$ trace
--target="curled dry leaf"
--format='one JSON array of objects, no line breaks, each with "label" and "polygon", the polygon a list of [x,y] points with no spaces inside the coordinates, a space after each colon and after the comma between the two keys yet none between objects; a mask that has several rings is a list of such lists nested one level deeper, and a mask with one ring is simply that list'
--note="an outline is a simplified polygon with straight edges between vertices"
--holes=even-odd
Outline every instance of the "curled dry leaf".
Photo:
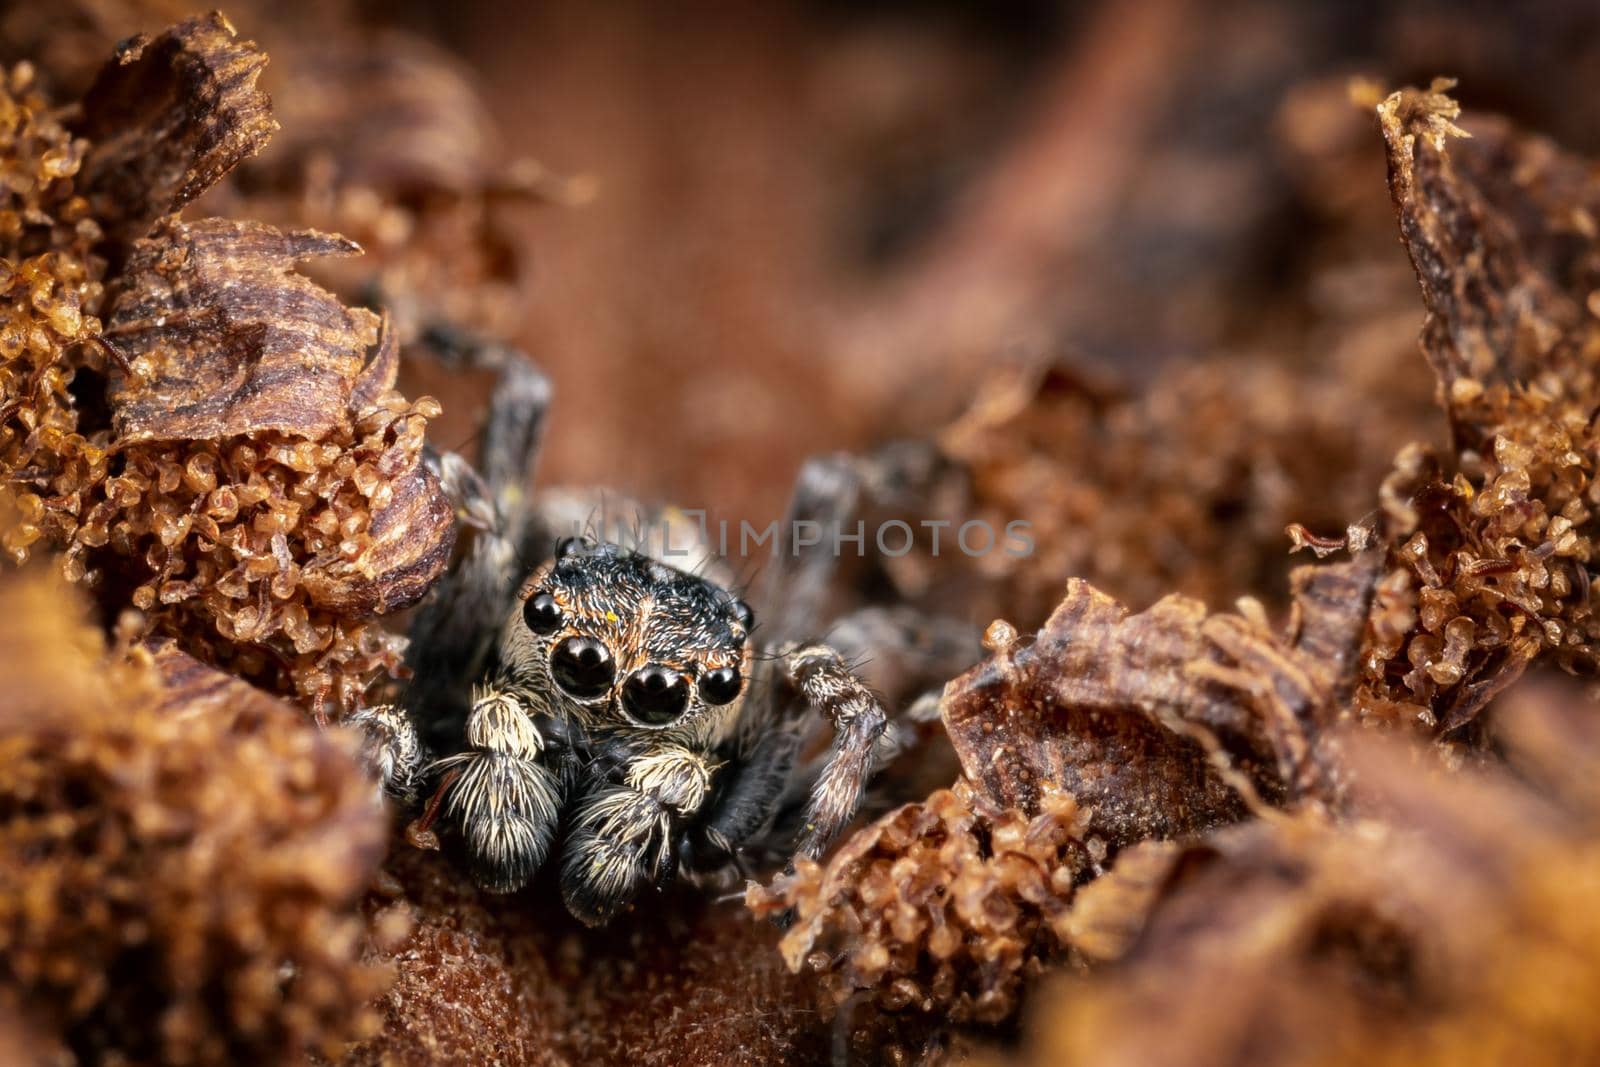
[{"label": "curled dry leaf", "polygon": [[152,38],[141,35],[124,43],[88,90],[74,131],[91,144],[80,183],[111,241],[123,247],[144,235],[158,218],[174,213],[219,181],[233,166],[262,149],[277,128],[267,95],[255,85],[268,57],[250,42],[241,42],[224,16],[214,13],[185,21]]}]

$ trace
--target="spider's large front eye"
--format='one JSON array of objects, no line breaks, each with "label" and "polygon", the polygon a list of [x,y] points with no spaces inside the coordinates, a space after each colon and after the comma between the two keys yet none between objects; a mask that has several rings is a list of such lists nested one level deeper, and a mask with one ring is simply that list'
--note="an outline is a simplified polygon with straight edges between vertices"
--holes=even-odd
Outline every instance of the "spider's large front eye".
[{"label": "spider's large front eye", "polygon": [[622,706],[630,717],[642,725],[658,726],[668,724],[681,716],[687,706],[689,693],[687,683],[681,674],[668,668],[659,666],[647,666],[631,674],[622,688]]},{"label": "spider's large front eye", "polygon": [[731,667],[723,667],[707,672],[700,680],[700,691],[703,698],[709,703],[715,705],[723,705],[729,703],[738,696],[742,682],[739,669]]},{"label": "spider's large front eye", "polygon": [[615,677],[615,664],[612,654],[605,644],[591,637],[575,636],[567,638],[558,644],[551,656],[552,676],[561,689],[575,697],[586,699],[602,696],[610,687]]},{"label": "spider's large front eye", "polygon": [[562,609],[550,593],[541,591],[535,594],[524,603],[523,616],[527,627],[535,633],[547,635],[553,633],[561,626],[563,619]]}]

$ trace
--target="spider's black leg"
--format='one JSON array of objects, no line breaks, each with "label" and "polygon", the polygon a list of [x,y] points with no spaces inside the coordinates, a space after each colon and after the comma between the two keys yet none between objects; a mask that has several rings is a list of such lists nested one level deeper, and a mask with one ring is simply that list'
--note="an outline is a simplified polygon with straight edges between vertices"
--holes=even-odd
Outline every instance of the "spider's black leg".
[{"label": "spider's black leg", "polygon": [[[779,659],[758,657],[745,710],[714,797],[690,827],[680,846],[684,867],[693,875],[710,876],[725,872],[740,849],[764,834],[780,811],[803,738],[805,708]],[[862,481],[854,459],[845,453],[808,458],[801,468],[783,526],[777,532],[774,559],[764,572],[759,600],[767,612],[758,622],[759,633],[768,648],[793,642],[816,631],[836,565],[836,533],[843,531],[854,515]]]},{"label": "spider's black leg", "polygon": [[[704,874],[727,866],[742,847],[767,847],[793,835],[793,818],[805,804],[802,847],[818,853],[853,815],[868,777],[924,731],[915,714],[937,709],[927,695],[982,656],[975,628],[960,620],[927,617],[908,608],[867,607],[846,617],[828,633],[830,646],[809,646],[786,657],[761,659],[737,748],[716,794],[700,821],[690,827],[683,847],[684,867]],[[779,542],[781,551],[766,571],[759,603],[765,612],[758,631],[767,648],[793,648],[821,633],[841,550],[875,542],[873,532],[856,528],[863,509],[913,515],[926,510],[947,475],[936,453],[910,442],[863,457],[838,454],[812,458],[802,466]],[[834,726],[833,750],[795,770],[801,753],[811,751],[822,723],[805,714],[817,707]],[[889,707],[910,707],[889,726],[874,690],[887,694]],[[860,664],[865,682],[846,664]]]},{"label": "spider's black leg", "polygon": [[403,702],[428,744],[445,749],[464,729],[471,685],[485,675],[501,624],[511,610],[523,566],[518,547],[527,523],[526,498],[551,390],[545,377],[523,357],[504,359],[480,439],[481,479],[460,457],[447,453],[439,458],[439,471],[465,525],[480,527],[457,565],[443,577],[413,616],[407,660],[413,676]]},{"label": "spider's black leg", "polygon": [[761,626],[761,638],[770,647],[777,647],[815,635],[824,614],[829,585],[837,567],[839,536],[854,518],[861,489],[861,476],[855,459],[844,452],[807,458],[798,475],[786,518],[777,535],[776,556],[764,574],[758,602],[768,613]]},{"label": "spider's black leg", "polygon": [[773,727],[755,741],[753,749],[741,759],[723,768],[718,792],[702,820],[690,826],[681,843],[680,866],[693,878],[714,880],[738,864],[739,850],[765,833],[782,807],[801,739],[798,730],[790,726]]},{"label": "spider's black leg", "polygon": [[[873,773],[892,764],[901,753],[936,738],[943,730],[939,723],[939,702],[944,683],[979,661],[984,653],[975,626],[948,616],[926,615],[910,607],[871,606],[847,615],[830,629],[827,643],[891,712],[889,722],[877,744],[873,761]],[[901,785],[918,798],[947,781],[959,770],[947,745],[924,750],[925,757]],[[792,774],[780,808],[785,814],[779,821],[780,828],[789,824],[788,813],[799,811],[825,766],[825,754],[808,761]]]}]

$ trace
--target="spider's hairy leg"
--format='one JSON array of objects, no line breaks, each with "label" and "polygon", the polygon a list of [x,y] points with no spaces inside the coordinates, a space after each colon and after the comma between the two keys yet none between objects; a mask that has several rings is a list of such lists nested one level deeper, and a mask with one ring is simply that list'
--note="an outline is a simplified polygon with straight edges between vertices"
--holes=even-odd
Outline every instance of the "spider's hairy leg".
[{"label": "spider's hairy leg", "polygon": [[510,892],[522,887],[533,877],[547,856],[558,826],[562,792],[562,780],[540,760],[546,746],[537,726],[513,696],[491,688],[477,694],[466,723],[469,748],[436,763],[433,769],[443,775],[444,812],[462,831],[476,880],[490,892]]},{"label": "spider's hairy leg", "polygon": [[343,723],[356,729],[362,734],[362,758],[378,780],[385,793],[406,805],[415,800],[423,772],[432,757],[420,741],[410,716],[397,704],[382,704],[361,709],[346,718]]},{"label": "spider's hairy leg", "polygon": [[648,885],[662,886],[675,872],[677,859],[673,839],[674,817],[692,814],[705,802],[716,766],[707,757],[678,745],[665,745],[628,763],[624,785],[606,784],[584,795],[573,806],[570,830],[562,853],[561,890],[568,910],[586,924],[605,925]]},{"label": "spider's hairy leg", "polygon": [[888,723],[882,702],[849,668],[835,650],[821,643],[795,648],[783,657],[788,676],[807,704],[824,714],[832,722],[835,733],[831,755],[813,787],[795,855],[817,860],[857,812],[873,768],[875,748]]},{"label": "spider's hairy leg", "polygon": [[425,739],[443,748],[459,734],[469,710],[465,698],[474,680],[481,678],[494,645],[500,623],[511,609],[522,570],[518,546],[528,521],[523,497],[531,474],[550,393],[548,382],[536,368],[521,357],[505,361],[479,444],[484,463],[482,477],[460,457],[450,453],[437,458],[438,472],[464,524],[478,528],[464,555],[417,610],[410,628],[407,662],[414,677],[403,700]]},{"label": "spider's hairy leg", "polygon": [[[830,582],[837,567],[837,535],[856,513],[862,481],[854,458],[843,452],[807,458],[799,472],[779,540],[781,550],[765,573],[759,603],[772,611],[764,626],[763,638],[775,647],[816,633]],[[814,544],[800,546],[798,532],[805,529],[818,535]]]}]

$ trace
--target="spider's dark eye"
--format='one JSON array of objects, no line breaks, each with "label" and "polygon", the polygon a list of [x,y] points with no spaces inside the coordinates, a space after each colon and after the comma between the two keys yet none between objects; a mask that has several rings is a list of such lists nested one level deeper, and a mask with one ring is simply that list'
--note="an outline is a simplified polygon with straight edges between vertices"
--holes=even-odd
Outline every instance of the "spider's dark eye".
[{"label": "spider's dark eye", "polygon": [[615,664],[610,650],[600,641],[590,637],[574,636],[565,639],[558,644],[551,656],[551,670],[555,681],[563,690],[573,696],[586,699],[603,695],[609,688],[615,676]]},{"label": "spider's dark eye", "polygon": [[743,600],[734,600],[730,607],[735,618],[747,632],[753,628],[754,618],[752,609]]},{"label": "spider's dark eye", "polygon": [[523,615],[526,624],[531,631],[540,634],[550,634],[559,628],[563,619],[562,609],[551,594],[541,591],[529,598],[524,604]]},{"label": "spider's dark eye", "polygon": [[642,725],[660,726],[670,723],[683,714],[688,702],[688,685],[680,673],[662,666],[647,666],[631,674],[622,688],[622,704],[629,716]]},{"label": "spider's dark eye", "polygon": [[702,697],[709,703],[715,705],[723,705],[729,703],[738,696],[742,682],[739,669],[731,667],[724,667],[707,672],[700,680],[699,686]]}]

